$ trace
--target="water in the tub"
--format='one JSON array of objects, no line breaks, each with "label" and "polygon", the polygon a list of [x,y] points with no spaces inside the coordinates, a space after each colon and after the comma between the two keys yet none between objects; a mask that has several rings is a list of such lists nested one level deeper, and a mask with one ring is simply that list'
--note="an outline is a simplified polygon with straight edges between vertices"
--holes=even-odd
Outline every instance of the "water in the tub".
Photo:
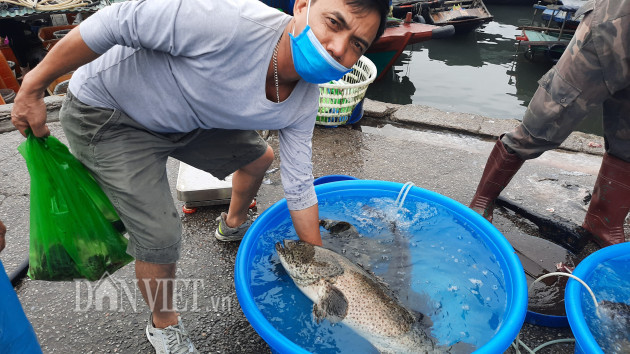
[{"label": "water in the tub", "polygon": [[604,353],[630,353],[630,276],[630,254],[603,262],[594,269],[587,283],[593,292],[599,306],[596,308],[590,295],[586,290],[582,290],[582,306],[588,328]]},{"label": "water in the tub", "polygon": [[[479,237],[476,228],[453,215],[451,211],[417,197],[408,196],[400,210],[391,198],[372,198],[368,196],[357,195],[338,199],[328,198],[319,204],[320,218],[349,222],[357,229],[358,234],[346,233],[335,236],[322,227],[324,247],[337,251],[380,277],[410,310],[424,314],[432,335],[440,345],[449,346],[458,342],[469,343],[469,347],[480,347],[492,338],[500,327],[506,305],[505,284],[503,274],[493,254]],[[287,238],[298,239],[289,218],[260,238],[251,276],[251,288],[256,302],[262,313],[279,332],[308,351],[320,353],[377,353],[376,349],[342,323],[332,324],[326,320],[317,324],[312,313],[312,303],[293,283],[279,262],[274,247],[275,243]]]}]

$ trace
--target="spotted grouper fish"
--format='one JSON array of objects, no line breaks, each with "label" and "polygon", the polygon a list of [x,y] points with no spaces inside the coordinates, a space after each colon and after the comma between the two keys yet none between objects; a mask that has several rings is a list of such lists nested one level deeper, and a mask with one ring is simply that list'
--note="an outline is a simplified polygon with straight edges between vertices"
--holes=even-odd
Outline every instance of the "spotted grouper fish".
[{"label": "spotted grouper fish", "polygon": [[332,323],[342,322],[367,340],[382,353],[443,353],[445,348],[438,348],[431,337],[425,332],[418,315],[408,310],[392,295],[387,287],[372,274],[338,253],[325,248],[294,240],[285,240],[275,245],[281,264],[301,291],[314,303],[313,312],[318,322],[325,318]]}]

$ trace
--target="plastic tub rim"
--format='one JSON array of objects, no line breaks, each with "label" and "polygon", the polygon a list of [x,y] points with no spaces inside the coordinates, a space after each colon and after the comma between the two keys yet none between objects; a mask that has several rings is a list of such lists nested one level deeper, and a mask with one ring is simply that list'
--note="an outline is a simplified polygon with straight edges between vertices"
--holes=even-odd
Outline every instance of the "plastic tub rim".
[{"label": "plastic tub rim", "polygon": [[[249,323],[269,346],[276,351],[279,346],[291,351],[289,352],[307,354],[309,352],[288,339],[271,324],[258,308],[255,302],[250,288],[244,279],[249,279],[249,275],[246,271],[249,265],[248,256],[254,249],[252,242],[246,242],[250,233],[254,233],[258,228],[255,221],[245,234],[238,249],[235,264],[234,279],[235,277],[235,289],[239,303]],[[261,218],[266,214],[271,214],[281,212],[288,208],[286,199],[282,199],[263,212],[257,219]]]},{"label": "plastic tub rim", "polygon": [[358,178],[348,175],[338,174],[334,174],[336,175],[327,175],[316,178],[313,183],[315,187],[316,186],[327,183],[335,182],[340,181],[354,180],[358,180]]},{"label": "plastic tub rim", "polygon": [[527,310],[525,321],[530,324],[547,327],[554,328],[564,328],[569,327],[567,316],[549,315],[533,311]]},{"label": "plastic tub rim", "polygon": [[[579,347],[585,353],[603,353],[603,351],[593,336],[586,323],[582,309],[581,302],[581,294],[583,287],[578,281],[570,278],[565,289],[565,308],[570,326],[576,340],[576,348]],[[586,282],[596,267],[600,264],[611,259],[622,256],[627,256],[630,250],[630,243],[622,243],[603,248],[593,253],[580,262],[572,274]]]},{"label": "plastic tub rim", "polygon": [[[489,239],[497,249],[502,250],[501,255],[507,266],[504,275],[506,284],[511,284],[511,288],[505,288],[508,299],[504,313],[511,315],[503,319],[500,327],[492,338],[473,353],[497,353],[505,351],[511,344],[519,333],[525,318],[527,307],[527,288],[525,276],[521,263],[507,239],[489,222],[473,210],[450,198],[429,190],[415,186],[411,189],[419,190],[435,200],[444,207],[456,211],[472,223],[478,226],[483,225],[493,237]],[[235,263],[235,287],[237,298],[246,317],[252,326],[272,349],[278,351],[282,349],[292,353],[309,353],[308,351],[294,343],[277,330],[265,317],[257,307],[250,289],[246,281],[250,275],[246,271],[249,265],[248,258],[254,247],[254,242],[249,240],[256,240],[257,229],[263,227],[255,222],[247,232],[238,250]],[[322,184],[315,187],[317,194],[326,194],[339,189],[373,189],[391,191],[398,191],[403,187],[403,183],[375,180],[348,180]],[[282,215],[282,211],[288,213],[286,199],[282,199],[263,212],[256,220],[265,220],[265,214]]]}]

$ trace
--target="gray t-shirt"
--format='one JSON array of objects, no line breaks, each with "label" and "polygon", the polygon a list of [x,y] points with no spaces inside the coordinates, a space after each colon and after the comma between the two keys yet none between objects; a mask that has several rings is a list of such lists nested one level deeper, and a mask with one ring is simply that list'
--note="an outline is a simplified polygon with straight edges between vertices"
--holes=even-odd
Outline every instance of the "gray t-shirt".
[{"label": "gray t-shirt", "polygon": [[257,0],[141,0],[114,4],[98,11],[79,26],[82,38],[93,51],[104,54],[94,61],[81,67],[74,73],[69,86],[70,91],[81,101],[90,105],[121,110],[149,129],[158,132],[187,132],[198,128],[245,129],[268,129],[279,130],[282,181],[289,208],[299,210],[314,205],[317,201],[312,182],[311,141],[318,104],[319,91],[317,85],[300,80],[287,100],[278,103],[267,100],[265,90],[265,78],[275,45],[291,17]]}]

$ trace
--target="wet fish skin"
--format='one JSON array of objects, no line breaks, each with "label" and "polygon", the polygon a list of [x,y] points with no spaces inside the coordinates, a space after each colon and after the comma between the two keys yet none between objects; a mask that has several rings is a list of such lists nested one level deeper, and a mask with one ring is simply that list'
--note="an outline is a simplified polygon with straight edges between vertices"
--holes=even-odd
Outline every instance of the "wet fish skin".
[{"label": "wet fish skin", "polygon": [[383,353],[443,353],[445,350],[438,350],[432,339],[425,333],[417,317],[390,295],[387,288],[372,275],[343,256],[329,249],[294,240],[285,240],[275,245],[281,264],[301,291],[314,303],[313,312],[318,322],[325,318],[332,323],[343,322],[368,341]]},{"label": "wet fish skin", "polygon": [[320,220],[319,224],[327,230],[333,235],[340,237],[351,237],[360,238],[361,236],[355,227],[351,224],[347,222],[335,220],[328,219]]}]

